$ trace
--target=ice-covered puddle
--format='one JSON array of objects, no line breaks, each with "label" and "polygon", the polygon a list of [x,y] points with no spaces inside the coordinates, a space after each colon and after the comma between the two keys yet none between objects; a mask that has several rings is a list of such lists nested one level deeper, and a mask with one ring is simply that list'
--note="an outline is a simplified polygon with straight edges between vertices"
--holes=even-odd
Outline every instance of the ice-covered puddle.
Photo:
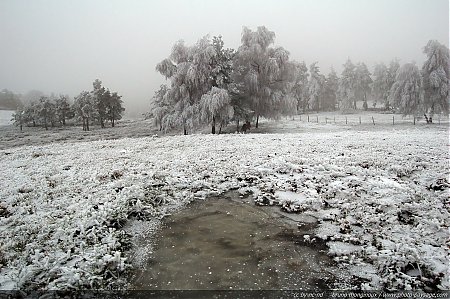
[{"label": "ice-covered puddle", "polygon": [[156,245],[145,269],[137,270],[133,285],[137,289],[298,289],[309,290],[328,289],[336,280],[336,269],[332,261],[326,254],[326,247],[322,244],[311,242],[308,238],[315,225],[314,221],[304,218],[309,222],[298,226],[296,221],[291,218],[285,218],[273,208],[259,207],[239,197],[237,193],[232,192],[224,196],[203,201],[194,202],[186,209],[167,217],[157,235]]}]

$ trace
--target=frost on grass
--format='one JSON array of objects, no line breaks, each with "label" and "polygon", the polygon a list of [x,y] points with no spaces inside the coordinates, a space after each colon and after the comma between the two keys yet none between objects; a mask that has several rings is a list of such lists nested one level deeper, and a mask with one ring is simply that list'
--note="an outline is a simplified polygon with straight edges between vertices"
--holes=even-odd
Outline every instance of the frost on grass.
[{"label": "frost on grass", "polygon": [[448,166],[447,137],[438,131],[420,129],[399,131],[307,133],[299,134],[200,135],[129,139],[22,147],[0,152],[0,164],[3,170],[0,213],[0,285],[2,289],[43,289],[120,288],[126,286],[127,269],[146,252],[130,249],[137,235],[149,232],[141,223],[157,221],[190,201],[235,189],[244,194],[253,193],[256,203],[262,205],[277,205],[285,211],[313,216],[320,222],[315,237],[323,239],[329,247],[329,254],[353,273],[357,289],[423,289],[432,288],[449,289],[448,246],[449,233]]}]

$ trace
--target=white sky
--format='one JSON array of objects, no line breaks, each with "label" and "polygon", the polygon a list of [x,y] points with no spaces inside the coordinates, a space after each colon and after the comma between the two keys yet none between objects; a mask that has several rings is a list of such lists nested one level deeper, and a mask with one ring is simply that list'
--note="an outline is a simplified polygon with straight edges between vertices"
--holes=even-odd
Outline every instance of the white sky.
[{"label": "white sky", "polygon": [[276,33],[276,43],[291,52],[291,58],[309,64],[318,60],[322,73],[328,74],[331,65],[340,73],[346,59],[365,62],[371,70],[376,62],[388,62],[395,57],[401,58],[401,63],[416,61],[420,67],[425,58],[421,51],[429,39],[436,39],[449,46],[449,0],[219,0],[148,0],[144,1],[130,0],[0,0],[0,89],[6,88],[18,93],[24,93],[31,89],[68,94],[73,97],[83,90],[91,90],[93,79],[100,78],[106,87],[122,95],[129,112],[142,113],[148,110],[149,100],[164,78],[155,71],[156,64],[168,56],[173,44],[181,38],[190,45],[206,34],[223,36],[226,47],[239,47],[242,27],[246,26],[254,29],[262,24]]}]

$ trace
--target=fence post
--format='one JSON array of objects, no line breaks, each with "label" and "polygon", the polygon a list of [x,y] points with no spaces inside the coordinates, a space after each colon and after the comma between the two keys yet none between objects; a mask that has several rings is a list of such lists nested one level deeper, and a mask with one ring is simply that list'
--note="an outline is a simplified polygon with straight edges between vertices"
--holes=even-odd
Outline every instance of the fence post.
[{"label": "fence post", "polygon": [[316,123],[318,123],[318,116],[316,116]]},{"label": "fence post", "polygon": [[326,119],[326,125],[327,123],[328,118],[326,116],[325,121]]},{"label": "fence post", "polygon": [[301,118],[301,114],[299,116],[300,118],[300,122],[302,119]]},{"label": "fence post", "polygon": [[346,119],[346,124],[348,124],[347,117],[347,115],[345,119]]},{"label": "fence post", "polygon": [[310,120],[309,117],[309,113],[307,117],[308,119],[308,124]]},{"label": "fence post", "polygon": [[375,125],[374,117],[372,116],[373,125]]},{"label": "fence post", "polygon": [[441,123],[441,115],[439,113],[439,115],[438,122],[440,126]]},{"label": "fence post", "polygon": [[361,116],[359,116],[359,124],[361,124]]},{"label": "fence post", "polygon": [[394,120],[394,114],[392,117],[392,122],[394,126],[395,121]]},{"label": "fence post", "polygon": [[415,126],[416,124],[416,117],[414,115],[414,119],[413,122]]}]

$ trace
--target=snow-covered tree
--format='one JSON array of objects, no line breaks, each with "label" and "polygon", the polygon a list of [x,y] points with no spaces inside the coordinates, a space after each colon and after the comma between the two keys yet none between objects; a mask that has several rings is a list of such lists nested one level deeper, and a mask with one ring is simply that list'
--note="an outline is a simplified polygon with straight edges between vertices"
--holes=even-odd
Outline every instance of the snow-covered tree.
[{"label": "snow-covered tree", "polygon": [[425,93],[424,102],[425,113],[428,114],[427,118],[429,122],[432,122],[433,114],[442,112],[448,114],[449,112],[449,85],[450,81],[449,68],[450,64],[449,55],[449,49],[444,45],[435,40],[430,40],[424,48],[424,53],[427,55],[427,59],[423,65],[422,70],[424,89]]},{"label": "snow-covered tree", "polygon": [[275,37],[275,33],[263,26],[259,26],[255,32],[244,26],[241,41],[241,45],[236,53],[234,65],[235,69],[234,76],[234,80],[238,85],[239,91],[243,97],[250,99],[252,109],[256,117],[256,127],[258,127],[259,117],[262,116],[270,118],[275,118],[279,116],[282,109],[284,94],[288,88],[289,70],[289,52],[281,47],[273,48],[269,46],[274,43]]},{"label": "snow-covered tree", "polygon": [[75,113],[78,118],[82,121],[83,125],[83,131],[89,131],[90,122],[95,116],[95,105],[95,100],[93,97],[91,92],[83,91],[79,95],[75,97],[74,106]]},{"label": "snow-covered tree", "polygon": [[49,97],[41,97],[37,105],[37,114],[39,118],[40,122],[45,128],[47,131],[48,129],[48,124],[50,123],[52,127],[53,127],[56,120],[56,113],[55,104],[51,101]]},{"label": "snow-covered tree", "polygon": [[422,108],[422,80],[420,72],[417,66],[413,63],[408,63],[401,66],[397,72],[396,80],[391,89],[390,96],[390,100],[393,105],[399,109],[399,111],[405,115],[417,115]]},{"label": "snow-covered tree", "polygon": [[364,63],[357,63],[355,70],[355,110],[356,108],[356,100],[359,99],[363,101],[363,105],[365,111],[368,107],[367,102],[367,96],[371,91],[371,82],[372,84],[371,74],[367,67]]},{"label": "snow-covered tree", "polygon": [[150,116],[153,117],[156,126],[160,126],[159,127],[160,132],[163,128],[163,120],[166,115],[170,115],[173,109],[170,102],[168,98],[169,92],[169,88],[164,83],[155,93],[152,98],[150,112]]},{"label": "snow-covered tree", "polygon": [[373,73],[372,92],[375,97],[376,102],[379,98],[386,107],[386,103],[388,103],[389,94],[391,89],[392,85],[389,80],[389,75],[387,66],[383,63],[379,63],[375,65]]},{"label": "snow-covered tree", "polygon": [[[388,69],[388,85],[390,89],[389,90],[391,89],[396,80],[397,73],[400,67],[400,60],[396,58],[390,62]],[[388,110],[392,108],[390,103],[389,100],[385,103],[385,109]]]},{"label": "snow-covered tree", "polygon": [[310,73],[310,78],[308,84],[308,92],[309,104],[309,108],[318,112],[321,108],[321,100],[324,87],[325,80],[324,76],[320,72],[319,68],[317,65],[318,61],[311,64],[309,69]]},{"label": "snow-covered tree", "polygon": [[27,123],[31,122],[34,128],[37,124],[39,120],[38,109],[38,101],[31,101],[33,102],[28,102],[24,109],[24,115],[23,117],[25,122]]},{"label": "snow-covered tree", "polygon": [[206,36],[190,47],[186,46],[183,41],[179,41],[174,45],[170,57],[163,60],[156,66],[156,70],[170,80],[171,84],[165,95],[167,104],[171,107],[170,114],[165,115],[162,121],[162,126],[166,129],[176,127],[182,127],[185,134],[200,122],[200,101],[203,95],[210,91],[214,84],[223,83],[228,79],[224,75],[223,68],[218,66],[215,62],[219,60],[215,47],[208,36]]},{"label": "snow-covered tree", "polygon": [[228,124],[233,116],[234,112],[233,108],[231,105],[231,100],[229,95],[226,89],[220,88],[213,86],[211,90],[202,96],[200,103],[201,120],[212,124],[212,133],[215,134],[215,128],[216,124],[220,125],[219,133],[224,125]]},{"label": "snow-covered tree", "polygon": [[122,96],[118,95],[117,91],[112,93],[108,90],[107,89],[106,98],[107,96],[107,101],[106,114],[108,118],[108,119],[111,123],[111,126],[114,127],[115,125],[115,121],[120,120],[122,117],[125,110],[123,106],[123,101],[121,100]]},{"label": "snow-covered tree", "polygon": [[356,110],[356,100],[355,91],[356,83],[355,66],[349,58],[344,65],[344,69],[342,72],[339,82],[339,86],[338,90],[339,100],[341,103],[340,107],[344,109],[352,108]]},{"label": "snow-covered tree", "polygon": [[212,89],[201,97],[200,104],[201,121],[211,124],[211,133],[215,135],[216,129],[216,123],[220,125],[219,133],[221,132],[221,128],[229,123],[231,119],[234,115],[234,111],[229,92],[233,87],[229,85],[233,82],[231,77],[232,69],[232,63],[234,55],[234,50],[224,48],[224,43],[221,36],[213,37],[212,43],[215,53],[215,54],[212,58],[211,67]]},{"label": "snow-covered tree", "polygon": [[70,113],[70,105],[68,100],[68,96],[62,95],[60,95],[55,101],[56,116],[57,120],[61,123],[64,127],[66,123],[66,119],[69,117]]},{"label": "snow-covered tree", "polygon": [[98,79],[96,79],[93,83],[92,98],[96,112],[96,116],[98,119],[98,121],[102,128],[106,127],[105,126],[105,120],[108,118],[107,113],[107,108],[108,104],[107,102],[109,99],[107,94],[106,93],[106,88],[102,86],[102,82]]},{"label": "snow-covered tree", "polygon": [[289,81],[290,85],[289,92],[290,96],[294,98],[297,102],[295,109],[297,113],[299,111],[302,109],[304,113],[307,109],[308,103],[308,69],[304,61],[300,63],[293,61],[290,64],[290,72]]},{"label": "snow-covered tree", "polygon": [[24,108],[18,107],[12,116],[12,121],[13,121],[15,126],[19,126],[21,132],[23,129],[23,124],[25,124],[25,113],[23,109]]},{"label": "snow-covered tree", "polygon": [[337,95],[339,84],[339,79],[333,67],[331,70],[325,81],[324,90],[322,98],[322,109],[325,110],[330,110],[334,111],[336,109],[337,99]]}]

